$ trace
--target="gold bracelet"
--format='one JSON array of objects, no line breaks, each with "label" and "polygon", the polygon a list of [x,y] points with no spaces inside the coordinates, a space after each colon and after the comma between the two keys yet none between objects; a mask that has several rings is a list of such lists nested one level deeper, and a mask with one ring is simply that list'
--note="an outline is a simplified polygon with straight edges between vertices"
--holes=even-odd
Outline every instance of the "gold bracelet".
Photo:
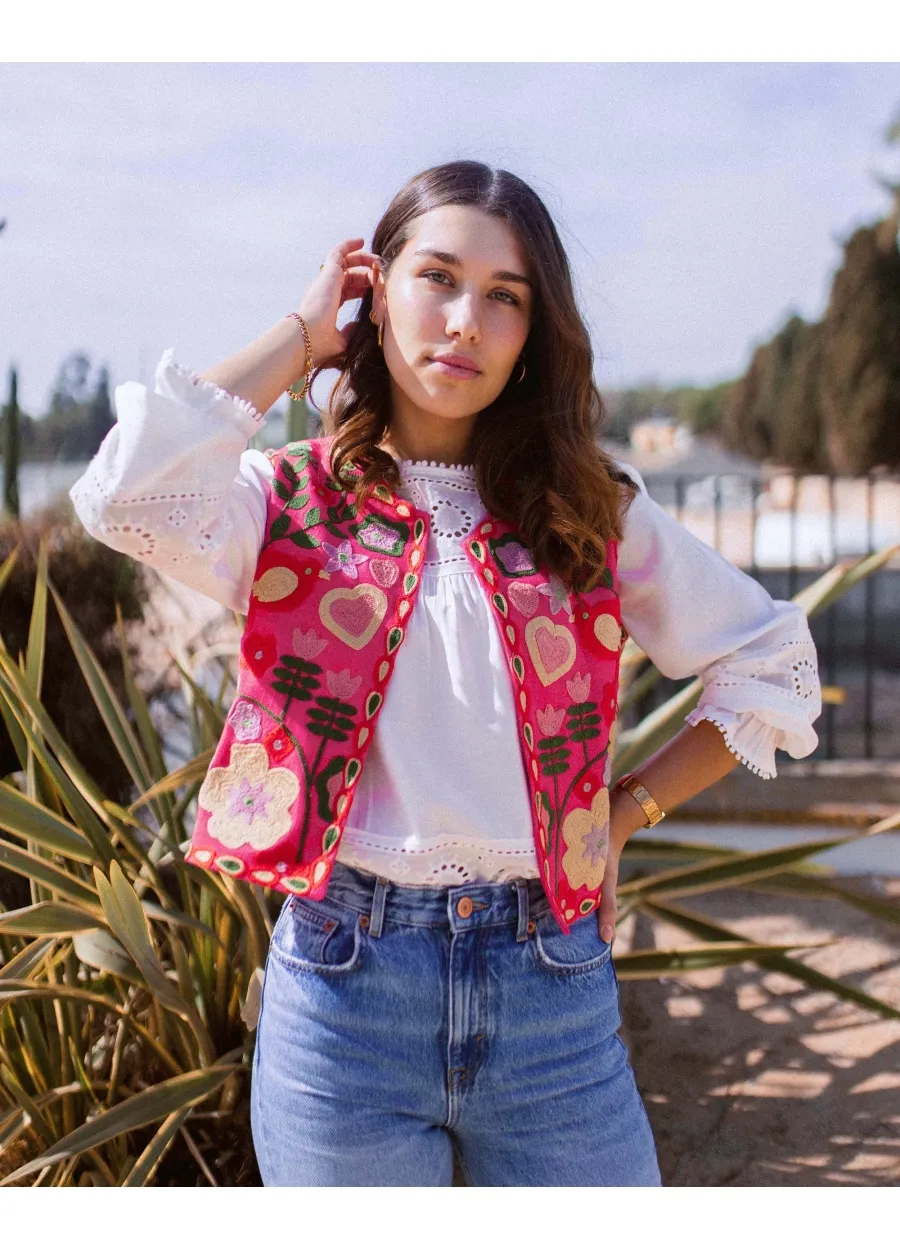
[{"label": "gold bracelet", "polygon": [[617,784],[629,792],[641,806],[648,818],[647,827],[652,827],[664,818],[666,814],[658,805],[644,785],[632,774],[627,774],[621,778]]},{"label": "gold bracelet", "polygon": [[285,318],[295,318],[300,325],[304,338],[305,345],[304,380],[303,386],[298,393],[288,387],[287,393],[291,399],[298,401],[302,400],[309,390],[313,363],[311,341],[307,325],[303,318],[297,312],[290,312]]}]

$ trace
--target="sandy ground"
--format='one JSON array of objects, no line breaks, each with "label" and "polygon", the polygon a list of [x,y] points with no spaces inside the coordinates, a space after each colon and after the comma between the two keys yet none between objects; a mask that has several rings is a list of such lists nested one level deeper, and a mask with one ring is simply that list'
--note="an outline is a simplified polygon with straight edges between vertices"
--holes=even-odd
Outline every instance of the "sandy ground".
[{"label": "sandy ground", "polygon": [[[887,1020],[777,973],[765,972],[748,965],[657,980],[620,982],[625,1036],[656,1139],[665,1186],[891,1186],[900,1184],[900,1021]],[[795,952],[806,963],[900,1007],[900,931],[837,903],[769,897],[754,891],[723,892],[704,898],[682,900],[683,904],[751,937],[776,942],[813,942],[840,936],[838,943],[817,951]],[[687,944],[691,939],[669,926],[634,916],[623,921],[616,939],[617,950]],[[900,907],[900,878],[843,880],[895,900]]]}]

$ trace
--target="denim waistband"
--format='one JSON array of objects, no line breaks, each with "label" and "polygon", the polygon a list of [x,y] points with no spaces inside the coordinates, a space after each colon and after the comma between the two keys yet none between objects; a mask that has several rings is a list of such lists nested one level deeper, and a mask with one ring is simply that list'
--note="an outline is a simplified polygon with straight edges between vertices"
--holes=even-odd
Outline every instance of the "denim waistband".
[{"label": "denim waistband", "polygon": [[530,923],[551,909],[540,878],[518,878],[497,883],[465,883],[458,886],[435,886],[403,885],[367,872],[336,860],[328,881],[326,897],[357,909],[368,917],[367,925],[370,936],[378,937],[386,918],[398,923],[427,927],[446,927],[454,931],[463,931],[477,927],[516,924],[518,940],[525,940]]}]

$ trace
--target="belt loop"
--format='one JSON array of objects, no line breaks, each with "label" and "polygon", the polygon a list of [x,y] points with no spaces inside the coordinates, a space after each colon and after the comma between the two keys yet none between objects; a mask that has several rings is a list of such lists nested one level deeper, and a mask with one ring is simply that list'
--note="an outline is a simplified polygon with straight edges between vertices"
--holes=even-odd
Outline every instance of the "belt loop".
[{"label": "belt loop", "polygon": [[516,935],[516,942],[526,941],[528,936],[529,906],[527,882],[520,877],[516,882],[516,886],[518,898],[518,925]]},{"label": "belt loop", "polygon": [[369,935],[373,937],[380,937],[382,930],[386,893],[388,882],[386,878],[378,877],[374,888],[371,911],[368,928]]}]

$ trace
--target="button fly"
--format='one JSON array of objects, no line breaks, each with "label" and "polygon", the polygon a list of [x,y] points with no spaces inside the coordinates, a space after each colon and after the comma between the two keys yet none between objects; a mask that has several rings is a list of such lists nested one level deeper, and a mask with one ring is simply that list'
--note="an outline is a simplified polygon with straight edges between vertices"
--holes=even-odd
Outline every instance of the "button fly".
[{"label": "button fly", "polygon": [[473,907],[473,900],[468,896],[464,896],[458,900],[457,907],[458,915],[463,918],[467,918],[472,915]]}]

